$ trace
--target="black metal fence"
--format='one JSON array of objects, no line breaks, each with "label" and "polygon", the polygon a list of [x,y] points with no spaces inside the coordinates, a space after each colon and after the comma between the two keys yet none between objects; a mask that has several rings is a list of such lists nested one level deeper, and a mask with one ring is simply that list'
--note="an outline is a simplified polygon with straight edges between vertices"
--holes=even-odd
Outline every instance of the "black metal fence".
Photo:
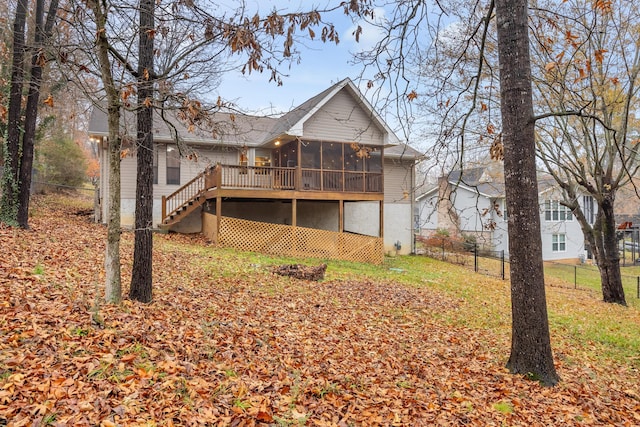
[{"label": "black metal fence", "polygon": [[[424,245],[420,252],[429,257],[462,266],[482,274],[505,279],[509,272],[509,261],[505,257],[504,251],[493,251],[481,249],[474,244],[445,241],[438,245]],[[575,289],[585,289],[598,290],[602,286],[598,266],[585,264],[569,264],[554,262],[544,262],[545,276],[556,278],[572,284]],[[622,283],[626,296],[634,295],[640,300],[640,276],[634,275],[622,274]]]},{"label": "black metal fence", "polygon": [[[601,286],[601,280],[599,271],[596,265],[582,264],[573,265],[554,262],[545,262],[545,275],[547,275],[561,279],[569,283],[573,284],[574,289],[599,289]],[[621,274],[622,283],[626,296],[634,295],[640,300],[640,276],[635,275]]]},{"label": "black metal fence", "polygon": [[504,251],[495,251],[480,249],[477,244],[462,242],[445,241],[440,246],[424,246],[422,252],[423,254],[432,258],[463,266],[479,273],[504,279],[508,271],[508,262],[505,258]]}]

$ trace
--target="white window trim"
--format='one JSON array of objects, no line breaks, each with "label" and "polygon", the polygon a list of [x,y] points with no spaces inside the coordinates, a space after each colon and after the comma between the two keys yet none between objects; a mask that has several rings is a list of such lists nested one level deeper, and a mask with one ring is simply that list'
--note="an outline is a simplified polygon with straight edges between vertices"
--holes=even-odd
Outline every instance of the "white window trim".
[{"label": "white window trim", "polygon": [[[548,199],[544,201],[544,222],[569,222],[574,220],[574,216],[572,211],[567,207],[561,204],[559,200],[555,199],[555,200]],[[566,219],[561,219],[560,217],[563,212]],[[556,217],[554,220],[554,212]]]},{"label": "white window trim", "polygon": [[[551,243],[551,248],[553,253],[563,253],[567,251],[567,243],[566,234],[564,233],[554,233],[556,234],[552,234]],[[562,246],[565,248],[561,249],[561,247]]]}]

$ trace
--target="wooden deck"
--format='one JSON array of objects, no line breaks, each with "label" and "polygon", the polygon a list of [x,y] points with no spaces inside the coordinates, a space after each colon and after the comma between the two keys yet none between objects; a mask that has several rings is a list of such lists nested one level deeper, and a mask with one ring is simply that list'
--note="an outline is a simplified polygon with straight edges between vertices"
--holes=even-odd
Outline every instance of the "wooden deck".
[{"label": "wooden deck", "polygon": [[219,164],[208,168],[172,194],[162,198],[162,221],[166,224],[179,217],[184,217],[207,200],[219,197],[312,200],[378,201],[383,200],[383,173],[322,170],[293,167],[262,167]]}]

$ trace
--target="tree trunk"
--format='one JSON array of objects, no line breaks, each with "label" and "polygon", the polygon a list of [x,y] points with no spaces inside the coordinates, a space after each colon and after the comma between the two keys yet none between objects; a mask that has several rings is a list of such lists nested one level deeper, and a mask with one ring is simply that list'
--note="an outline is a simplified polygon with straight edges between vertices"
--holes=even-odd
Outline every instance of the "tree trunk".
[{"label": "tree trunk", "polygon": [[615,218],[614,214],[613,203],[607,199],[603,202],[599,204],[599,208],[596,220],[595,244],[593,250],[594,257],[600,272],[603,297],[603,301],[609,303],[615,303],[627,306],[622,283],[622,279],[620,269],[620,263],[618,241],[616,234]]},{"label": "tree trunk", "polygon": [[137,171],[134,255],[132,277],[129,295],[131,299],[147,303],[152,300],[152,261],[153,239],[152,233],[153,209],[153,98],[154,94],[153,81],[153,54],[154,44],[153,40],[154,18],[154,0],[141,0],[140,7],[138,82],[137,139]]},{"label": "tree trunk", "polygon": [[504,165],[507,207],[509,214],[509,244],[511,268],[512,330],[511,354],[507,366],[511,372],[531,376],[546,385],[555,385],[559,380],[553,362],[550,340],[544,280],[535,155],[535,146],[527,13],[527,0],[495,0],[497,21],[504,151]]},{"label": "tree trunk", "polygon": [[44,12],[44,0],[37,0],[36,5],[34,46],[35,50],[32,55],[29,89],[25,114],[24,131],[21,156],[17,221],[20,227],[28,229],[28,217],[34,153],[36,126],[39,98],[43,72],[42,63],[44,61],[43,44],[50,36],[58,5],[58,0],[52,0],[49,7],[45,28],[43,28]]},{"label": "tree trunk", "polygon": [[8,128],[6,142],[5,158],[2,185],[2,196],[0,200],[0,221],[13,225],[17,224],[20,158],[21,152],[20,142],[21,132],[22,95],[24,72],[25,38],[25,30],[27,7],[27,0],[19,0],[17,3],[13,28],[13,54],[8,119]]},{"label": "tree trunk", "polygon": [[120,256],[121,218],[120,184],[121,180],[120,173],[121,152],[120,124],[120,102],[119,93],[115,86],[109,58],[109,44],[105,33],[107,17],[100,1],[93,1],[89,3],[95,15],[97,29],[96,51],[99,62],[102,82],[106,92],[107,98],[108,130],[109,163],[107,229],[107,242],[105,254],[105,300],[110,303],[119,303],[121,299],[121,275]]}]

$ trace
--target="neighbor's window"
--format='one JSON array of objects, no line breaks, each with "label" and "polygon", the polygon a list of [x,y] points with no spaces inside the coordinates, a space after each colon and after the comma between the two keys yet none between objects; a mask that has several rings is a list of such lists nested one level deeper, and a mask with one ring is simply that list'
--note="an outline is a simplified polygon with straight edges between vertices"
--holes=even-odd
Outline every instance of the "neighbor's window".
[{"label": "neighbor's window", "polygon": [[166,173],[167,171],[166,181],[167,185],[180,185],[180,155],[177,147],[168,145],[166,148]]},{"label": "neighbor's window", "polygon": [[594,198],[591,196],[583,196],[583,211],[588,224],[594,224],[595,220],[595,213]]},{"label": "neighbor's window", "polygon": [[552,252],[565,252],[566,250],[566,235],[564,234],[553,234],[552,237]]},{"label": "neighbor's window", "polygon": [[545,200],[545,221],[569,221],[573,220],[573,215],[571,211],[567,206],[561,205],[558,200]]}]

